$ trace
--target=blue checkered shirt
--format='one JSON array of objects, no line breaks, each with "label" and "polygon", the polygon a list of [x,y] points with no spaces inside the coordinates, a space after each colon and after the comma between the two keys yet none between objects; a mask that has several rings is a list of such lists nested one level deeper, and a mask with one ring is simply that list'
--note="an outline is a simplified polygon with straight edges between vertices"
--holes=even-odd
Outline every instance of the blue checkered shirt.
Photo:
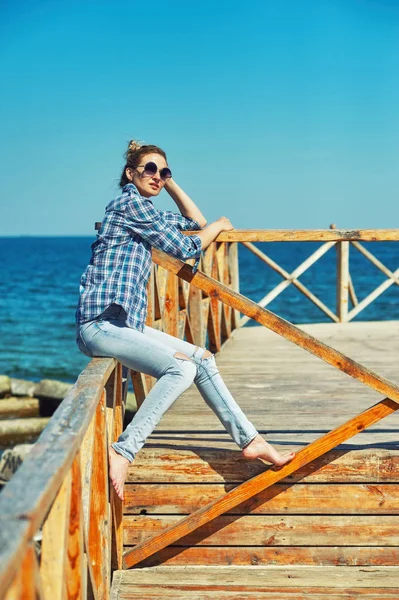
[{"label": "blue checkered shirt", "polygon": [[134,184],[126,184],[122,190],[122,194],[109,203],[96,240],[92,245],[92,257],[81,278],[80,285],[80,297],[76,315],[77,324],[94,319],[113,303],[122,306],[127,314],[127,325],[140,331],[144,330],[147,311],[147,285],[151,268],[151,250],[152,246],[182,260],[196,257],[195,270],[202,250],[202,242],[198,235],[185,236],[180,230],[201,230],[200,225],[194,220],[172,212],[157,210],[151,200],[140,195]]}]

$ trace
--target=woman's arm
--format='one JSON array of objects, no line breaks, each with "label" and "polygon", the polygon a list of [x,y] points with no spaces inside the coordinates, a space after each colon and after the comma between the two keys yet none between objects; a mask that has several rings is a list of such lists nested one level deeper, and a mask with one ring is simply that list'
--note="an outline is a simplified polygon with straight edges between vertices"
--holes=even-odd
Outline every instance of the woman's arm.
[{"label": "woman's arm", "polygon": [[202,250],[205,250],[218,236],[222,231],[229,231],[234,229],[230,221],[227,217],[221,217],[216,221],[212,222],[199,232],[196,234],[201,240]]},{"label": "woman's arm", "polygon": [[205,227],[207,223],[205,218],[194,202],[171,177],[165,184],[165,188],[168,193],[176,203],[182,215],[193,219],[199,223],[201,227]]}]

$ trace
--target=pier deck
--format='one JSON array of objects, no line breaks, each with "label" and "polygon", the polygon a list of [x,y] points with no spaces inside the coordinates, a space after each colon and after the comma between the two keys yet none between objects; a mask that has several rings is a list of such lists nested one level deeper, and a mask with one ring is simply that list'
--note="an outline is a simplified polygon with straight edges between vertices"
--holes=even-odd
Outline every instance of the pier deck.
[{"label": "pier deck", "polygon": [[[379,394],[264,327],[247,327],[236,330],[217,358],[218,367],[229,389],[248,417],[260,431],[266,434],[268,440],[280,448],[296,449],[310,442],[381,399]],[[303,330],[392,381],[399,382],[399,321],[355,322],[343,324],[325,323],[300,326]],[[146,449],[162,443],[181,445],[188,448],[199,446],[237,450],[236,446],[213,413],[206,405],[193,385],[171,408],[164,416],[155,433],[147,440]],[[358,445],[398,443],[399,417],[397,413],[382,422],[353,438],[351,442]]]},{"label": "pier deck", "polygon": [[[399,598],[399,415],[395,413],[292,476],[146,560],[138,568],[114,573],[113,598],[263,598],[342,597]],[[272,444],[281,450],[298,450],[381,399],[379,394],[263,327],[248,327],[237,330],[217,358],[219,369],[232,393],[248,416]],[[265,469],[265,462],[245,460],[193,385],[167,413],[130,468],[126,488],[124,512],[124,542],[126,551]],[[355,322],[347,324],[317,324],[302,326],[307,332],[392,381],[398,381],[399,322]]]}]

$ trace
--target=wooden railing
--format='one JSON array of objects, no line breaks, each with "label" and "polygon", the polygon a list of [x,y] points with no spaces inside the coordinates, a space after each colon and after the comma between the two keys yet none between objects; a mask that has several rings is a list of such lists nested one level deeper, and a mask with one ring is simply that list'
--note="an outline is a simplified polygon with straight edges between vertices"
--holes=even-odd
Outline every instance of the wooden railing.
[{"label": "wooden railing", "polygon": [[[399,239],[398,230],[337,230],[335,225],[331,225],[330,230],[310,231],[285,231],[281,230],[269,231],[236,231],[222,234],[218,239],[238,241],[284,279],[265,295],[257,304],[262,307],[266,307],[286,289],[292,285],[334,322],[349,322],[391,286],[395,284],[399,286],[399,268],[393,272],[384,265],[368,250],[359,241],[395,241]],[[335,246],[336,252],[336,311],[329,307],[314,294],[298,279],[323,256]],[[268,255],[252,243],[255,242],[294,242],[315,241],[324,242],[311,255],[290,273]],[[349,267],[349,255],[350,245],[357,250],[386,276],[386,280],[360,301],[358,300]],[[241,327],[249,321],[249,317],[244,316],[239,323]],[[351,301],[352,308],[348,309]]]},{"label": "wooden railing", "polygon": [[[153,253],[153,261],[200,289],[209,296],[218,298],[224,303],[251,318],[333,366],[387,397],[355,417],[310,444],[297,453],[292,461],[278,469],[270,469],[241,484],[218,499],[212,502],[159,533],[139,544],[124,554],[123,564],[124,568],[132,567],[195,531],[276,483],[277,483],[335,447],[399,409],[399,386],[389,381],[301,330],[292,324],[211,278],[201,271],[194,274],[189,266],[155,249]],[[358,238],[361,233],[352,231],[352,236]]]},{"label": "wooden railing", "polygon": [[[366,231],[344,232],[332,230],[319,232],[225,232],[206,251],[199,270],[194,275],[191,266],[154,249],[154,266],[149,288],[149,310],[147,323],[199,345],[208,345],[213,352],[219,350],[237,326],[239,312],[267,327],[387,397],[363,413],[301,450],[293,461],[278,470],[269,470],[239,486],[221,498],[186,518],[181,522],[135,548],[122,557],[122,523],[121,504],[108,483],[107,448],[121,433],[127,381],[115,359],[93,359],[81,375],[50,421],[29,455],[0,496],[0,598],[23,600],[33,598],[56,600],[85,597],[108,600],[112,569],[132,566],[290,474],[348,438],[395,411],[399,406],[399,387],[333,349],[238,293],[237,242],[269,241],[273,239],[291,241],[298,240],[334,242],[385,239],[399,239],[399,231]],[[152,382],[141,374],[131,373],[139,405]],[[396,272],[389,277],[396,282]]]},{"label": "wooden railing", "polygon": [[22,465],[0,495],[0,598],[25,600],[37,598],[45,600],[61,600],[65,598],[108,598],[111,579],[111,568],[122,564],[122,518],[121,503],[113,492],[109,493],[107,452],[109,444],[117,438],[122,430],[123,406],[122,369],[115,359],[92,359],[79,377],[75,385],[59,407]]},{"label": "wooden railing", "polygon": [[[0,494],[0,600],[27,600],[31,599],[56,600],[86,598],[105,600],[109,598],[112,570],[122,568],[122,504],[108,483],[108,447],[122,432],[127,383],[126,372],[113,358],[92,359],[79,377],[75,385],[63,401],[20,468]],[[154,264],[148,288],[149,302],[147,324],[199,345],[207,344],[215,351],[219,351],[237,325],[236,312],[215,297],[201,291],[161,266]],[[232,290],[238,287],[236,243],[213,243],[203,257],[200,268]],[[154,382],[152,378],[130,371],[138,407]]]}]

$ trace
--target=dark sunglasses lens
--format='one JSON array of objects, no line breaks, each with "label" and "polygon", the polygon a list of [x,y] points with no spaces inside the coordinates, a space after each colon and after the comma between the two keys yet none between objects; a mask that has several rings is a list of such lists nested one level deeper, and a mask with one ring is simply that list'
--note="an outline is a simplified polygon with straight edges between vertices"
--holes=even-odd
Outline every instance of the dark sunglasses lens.
[{"label": "dark sunglasses lens", "polygon": [[162,180],[165,180],[172,177],[172,174],[170,169],[168,168],[164,168],[160,170],[160,176]]},{"label": "dark sunglasses lens", "polygon": [[145,173],[152,176],[156,174],[158,169],[156,164],[153,162],[149,162],[145,164],[144,169],[144,173]]}]

